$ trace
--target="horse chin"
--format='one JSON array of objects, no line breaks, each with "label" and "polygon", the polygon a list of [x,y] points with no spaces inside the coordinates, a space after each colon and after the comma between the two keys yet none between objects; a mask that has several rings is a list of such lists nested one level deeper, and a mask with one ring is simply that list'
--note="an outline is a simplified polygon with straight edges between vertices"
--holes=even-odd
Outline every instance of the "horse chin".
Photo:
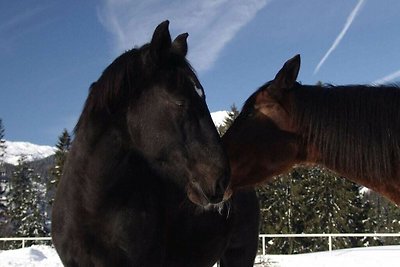
[{"label": "horse chin", "polygon": [[221,201],[217,203],[213,203],[207,196],[204,192],[203,190],[197,182],[190,182],[187,188],[187,195],[190,201],[197,205],[206,209],[208,209],[214,207],[218,207],[228,200],[231,196],[232,195],[232,191],[228,188],[225,192]]},{"label": "horse chin", "polygon": [[219,203],[215,204],[210,204],[204,207],[203,206],[204,211],[217,211],[221,216],[224,215],[227,217],[225,218],[229,218],[231,209],[231,201],[229,200],[225,201],[223,201]]}]

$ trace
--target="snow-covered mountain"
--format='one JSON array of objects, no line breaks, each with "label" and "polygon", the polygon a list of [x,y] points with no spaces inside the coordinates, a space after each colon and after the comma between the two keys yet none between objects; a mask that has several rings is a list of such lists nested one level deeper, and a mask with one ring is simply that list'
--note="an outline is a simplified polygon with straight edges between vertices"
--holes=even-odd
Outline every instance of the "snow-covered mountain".
[{"label": "snow-covered mountain", "polygon": [[218,111],[216,112],[212,112],[211,115],[213,121],[216,127],[217,127],[223,124],[226,117],[228,117],[228,111]]},{"label": "snow-covered mountain", "polygon": [[27,161],[32,161],[42,159],[52,155],[55,153],[56,149],[55,147],[38,145],[27,142],[23,142],[5,141],[6,149],[4,159],[5,162],[10,164],[17,165],[20,158],[24,156]]},{"label": "snow-covered mountain", "polygon": [[[42,159],[52,155],[55,153],[56,149],[55,147],[39,145],[33,144],[28,142],[24,142],[6,141],[6,151],[4,159],[5,162],[10,164],[17,165],[18,161],[21,157],[25,157],[27,161],[32,161]],[[218,111],[216,112],[212,112],[211,115],[214,123],[217,127],[223,124],[224,120],[228,115],[228,111]]]}]

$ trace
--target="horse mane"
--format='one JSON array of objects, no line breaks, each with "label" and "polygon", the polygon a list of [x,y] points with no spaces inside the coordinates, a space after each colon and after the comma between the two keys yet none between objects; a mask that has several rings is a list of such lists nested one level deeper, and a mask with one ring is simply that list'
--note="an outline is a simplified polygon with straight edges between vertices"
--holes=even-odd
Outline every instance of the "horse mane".
[{"label": "horse mane", "polygon": [[[83,111],[74,130],[75,134],[90,118],[90,115],[96,113],[104,121],[105,117],[109,115],[125,109],[129,104],[129,100],[141,93],[141,89],[145,86],[146,81],[145,77],[154,82],[154,78],[150,75],[156,71],[157,66],[152,61],[149,51],[149,43],[139,48],[135,48],[124,53],[114,60],[103,72],[99,79],[90,86],[89,90],[89,94],[84,105]],[[175,53],[171,53],[168,62],[170,69],[177,66],[181,66],[192,74],[197,79],[194,69],[184,57]],[[178,87],[183,85],[182,73],[178,71]]]},{"label": "horse mane", "polygon": [[307,143],[316,147],[320,153],[322,163],[336,170],[356,177],[370,180],[395,178],[397,169],[400,163],[400,89],[398,85],[378,86],[359,85],[339,86],[328,85],[320,86],[304,86],[297,83],[293,91],[295,95],[294,110],[294,122]]},{"label": "horse mane", "polygon": [[83,111],[74,130],[75,134],[79,128],[89,120],[89,115],[95,112],[101,112],[103,115],[110,114],[118,107],[112,104],[119,100],[126,101],[128,93],[133,91],[134,84],[131,83],[136,79],[129,79],[129,75],[136,72],[132,69],[137,65],[138,51],[136,48],[131,50],[127,51],[114,60],[103,72],[99,79],[95,82],[93,82],[89,89],[89,94],[84,105]]}]

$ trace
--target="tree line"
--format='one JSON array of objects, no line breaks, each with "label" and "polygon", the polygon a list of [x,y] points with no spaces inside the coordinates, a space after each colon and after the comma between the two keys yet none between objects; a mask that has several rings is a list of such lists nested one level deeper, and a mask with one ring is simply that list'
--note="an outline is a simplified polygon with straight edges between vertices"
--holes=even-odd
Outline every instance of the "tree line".
[{"label": "tree line", "polygon": [[[0,237],[41,237],[50,235],[51,215],[51,206],[54,200],[55,192],[60,179],[66,156],[71,146],[71,136],[65,128],[58,139],[56,146],[57,150],[54,156],[54,160],[48,169],[40,172],[46,174],[41,174],[22,156],[18,161],[18,165],[14,167],[7,167],[4,158],[6,146],[4,136],[5,130],[0,118],[0,222]],[[0,249],[7,249],[20,247],[20,242],[4,242],[0,244]]]}]

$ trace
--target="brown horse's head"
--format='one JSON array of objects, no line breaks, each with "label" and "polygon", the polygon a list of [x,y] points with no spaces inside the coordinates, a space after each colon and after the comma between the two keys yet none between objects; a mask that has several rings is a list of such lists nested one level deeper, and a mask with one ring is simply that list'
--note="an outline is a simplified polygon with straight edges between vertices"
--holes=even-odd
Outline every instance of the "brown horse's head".
[{"label": "brown horse's head", "polygon": [[274,79],[261,87],[247,100],[240,114],[222,139],[229,157],[232,173],[231,181],[233,190],[243,187],[256,185],[269,180],[273,176],[284,173],[289,170],[296,164],[319,164],[340,174],[353,181],[379,192],[396,203],[400,203],[398,180],[399,176],[400,147],[399,133],[400,115],[398,108],[400,101],[400,90],[398,85],[379,86],[361,85],[334,86],[330,85],[302,85],[296,82],[300,66],[300,56],[298,55],[286,62]]},{"label": "brown horse's head", "polygon": [[300,66],[300,55],[296,55],[286,63],[273,80],[260,87],[256,92],[247,99],[240,114],[233,124],[223,137],[223,141],[229,157],[232,171],[232,177],[231,181],[233,190],[238,188],[256,185],[261,183],[276,175],[288,170],[304,156],[303,149],[301,145],[300,138],[296,133],[296,128],[292,120],[291,115],[293,100],[292,89],[295,85]]}]

